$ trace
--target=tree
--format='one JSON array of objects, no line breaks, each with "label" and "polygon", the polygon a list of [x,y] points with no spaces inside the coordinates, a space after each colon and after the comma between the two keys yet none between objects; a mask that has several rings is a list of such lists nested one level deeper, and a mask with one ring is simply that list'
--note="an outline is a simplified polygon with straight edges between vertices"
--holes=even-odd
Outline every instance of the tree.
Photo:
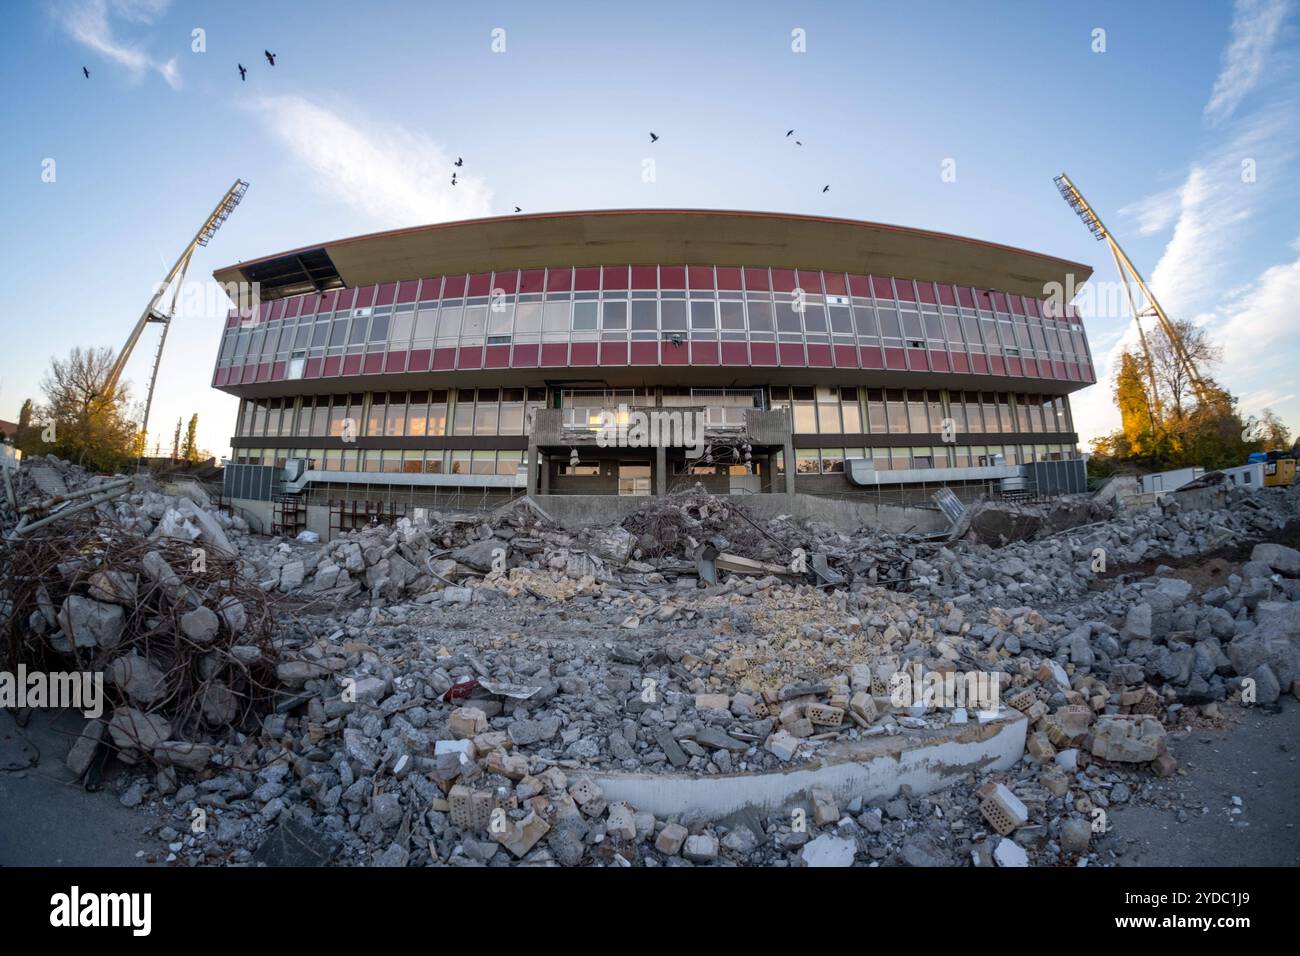
[{"label": "tree", "polygon": [[1290,431],[1271,408],[1265,408],[1261,413],[1258,419],[1258,431],[1263,433],[1260,439],[1262,451],[1279,450],[1290,450],[1292,446],[1292,436]]},{"label": "tree", "polygon": [[1139,455],[1153,446],[1154,433],[1150,405],[1142,374],[1142,367],[1137,356],[1126,351],[1122,354],[1120,368],[1116,375],[1113,395],[1121,416],[1123,445],[1129,455]]},{"label": "tree", "polygon": [[33,454],[38,452],[37,442],[39,438],[39,431],[34,429],[32,421],[34,412],[34,407],[31,399],[26,399],[21,406],[14,438],[14,445],[26,454]]},{"label": "tree", "polygon": [[199,461],[199,451],[197,445],[197,432],[198,416],[196,412],[190,418],[186,432],[183,448],[183,459],[191,464]]},{"label": "tree", "polygon": [[180,456],[180,447],[182,424],[182,418],[178,417],[174,433],[171,455],[171,459],[174,461],[178,460]]},{"label": "tree", "polygon": [[[1185,364],[1163,330],[1157,330],[1148,336],[1154,375],[1162,402],[1175,418],[1181,418],[1194,402],[1196,396]],[[1204,381],[1207,373],[1218,364],[1222,356],[1222,349],[1210,341],[1204,328],[1192,324],[1189,320],[1179,319],[1172,323],[1181,340],[1184,351],[1196,367]]]},{"label": "tree", "polygon": [[42,421],[41,449],[94,470],[115,471],[129,463],[136,429],[128,413],[129,389],[121,382],[110,389],[106,384],[114,362],[114,353],[110,348],[88,349],[73,347],[66,359],[52,358],[48,372],[42,382],[45,404],[32,413]]}]

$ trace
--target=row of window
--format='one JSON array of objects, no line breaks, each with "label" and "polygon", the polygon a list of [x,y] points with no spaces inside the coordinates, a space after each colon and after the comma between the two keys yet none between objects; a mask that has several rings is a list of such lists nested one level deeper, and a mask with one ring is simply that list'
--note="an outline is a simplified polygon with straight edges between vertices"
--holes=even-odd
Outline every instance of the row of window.
[{"label": "row of window", "polygon": [[870,297],[760,292],[728,293],[652,290],[641,292],[532,293],[499,297],[485,296],[355,310],[227,328],[219,353],[219,367],[335,355],[547,342],[592,341],[771,341],[879,345],[1038,358],[1089,364],[1088,354],[1081,324],[1023,315]]},{"label": "row of window", "polygon": [[309,396],[244,400],[235,432],[240,437],[422,437],[426,436],[525,435],[529,412],[545,403],[545,388],[523,388],[432,390],[324,396]]},{"label": "row of window", "polygon": [[[816,386],[772,386],[768,390],[666,387],[661,389],[556,390],[551,396],[565,412],[566,426],[599,425],[602,411],[624,406],[705,406],[708,426],[743,425],[748,408],[792,408],[795,433],[942,434],[948,419],[954,432],[982,433],[1072,432],[1068,401],[1064,396]],[[531,411],[548,403],[545,387],[515,388],[445,389],[243,400],[235,432],[240,437],[365,437],[520,436],[526,434]]]},{"label": "row of window", "polygon": [[792,406],[795,433],[941,434],[949,418],[953,432],[986,433],[1072,432],[1067,398],[1026,394],[965,392],[942,390],[862,389],[851,387],[773,387],[769,390],[772,408]]},{"label": "row of window", "polygon": [[[1078,457],[1078,452],[1070,445],[1041,444],[1037,445],[939,446],[930,447],[795,449],[797,474],[843,474],[846,458],[866,458],[871,460],[876,471],[986,466],[996,464],[1018,465],[1036,461],[1060,460]],[[783,473],[783,464],[778,456],[777,471]]]},{"label": "row of window", "polygon": [[312,449],[241,449],[234,450],[233,463],[283,467],[289,458],[306,458],[311,469],[339,472],[405,473],[481,475],[514,475],[526,466],[525,452],[518,450],[445,450],[419,449],[408,450]]}]

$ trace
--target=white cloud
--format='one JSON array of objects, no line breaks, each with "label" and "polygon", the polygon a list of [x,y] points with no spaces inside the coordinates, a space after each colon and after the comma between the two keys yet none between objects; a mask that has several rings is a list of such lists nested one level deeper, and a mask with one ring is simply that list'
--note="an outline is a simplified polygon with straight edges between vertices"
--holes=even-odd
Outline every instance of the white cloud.
[{"label": "white cloud", "polygon": [[[1170,240],[1150,276],[1151,286],[1169,314],[1181,314],[1206,307],[1221,295],[1232,258],[1254,213],[1269,197],[1271,185],[1285,185],[1285,178],[1278,173],[1291,157],[1295,132],[1285,104],[1279,104],[1279,110],[1267,112],[1242,125],[1232,138],[1218,144],[1193,163],[1177,195],[1177,217]],[[1243,159],[1266,165],[1266,172],[1252,181],[1243,181]]]},{"label": "white cloud", "polygon": [[1224,52],[1222,68],[1215,81],[1210,98],[1203,113],[1212,124],[1229,117],[1247,94],[1258,84],[1280,27],[1288,11],[1289,0],[1237,0],[1231,29],[1232,40]]},{"label": "white cloud", "polygon": [[[51,12],[64,30],[72,39],[110,61],[124,67],[137,79],[149,70],[156,71],[172,89],[178,89],[182,83],[176,57],[164,62],[157,60],[137,46],[128,45],[116,39],[110,20],[110,12],[106,0],[69,0],[51,8]],[[169,0],[113,0],[113,14],[129,22],[141,24],[152,23],[167,7]]]},{"label": "white cloud", "polygon": [[248,104],[273,134],[311,174],[314,186],[321,192],[346,203],[384,228],[476,217],[490,213],[492,191],[480,177],[458,174],[456,187],[450,184],[453,158],[429,137],[395,124],[364,127],[314,103],[295,96],[261,98]]},{"label": "white cloud", "polygon": [[1120,208],[1119,215],[1137,219],[1139,235],[1148,235],[1161,231],[1166,228],[1176,219],[1180,205],[1180,188],[1171,188]]},{"label": "white cloud", "polygon": [[[1224,319],[1216,324],[1215,333],[1224,348],[1224,366],[1234,378],[1247,382],[1270,370],[1290,369],[1294,365],[1298,322],[1300,322],[1300,258],[1291,262],[1277,265],[1263,272],[1250,290],[1224,307]],[[1289,383],[1295,379],[1289,370],[1285,382]]]}]

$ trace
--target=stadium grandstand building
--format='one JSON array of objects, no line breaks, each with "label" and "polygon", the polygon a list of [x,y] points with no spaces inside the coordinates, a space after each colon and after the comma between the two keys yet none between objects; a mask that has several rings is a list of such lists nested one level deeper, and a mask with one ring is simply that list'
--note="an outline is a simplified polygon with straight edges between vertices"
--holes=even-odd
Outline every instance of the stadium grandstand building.
[{"label": "stadium grandstand building", "polygon": [[[657,495],[694,482],[719,493],[802,493],[910,501],[947,485],[962,497],[1023,476],[1028,464],[1079,460],[1068,395],[1096,381],[1081,319],[1047,290],[1079,287],[1092,273],[1085,265],[1001,245],[915,229],[825,217],[722,211],[628,210],[509,216],[420,227],[349,238],[217,269],[217,281],[261,290],[255,306],[230,312],[218,351],[213,386],[239,398],[226,495],[260,500],[290,496],[357,509],[490,505],[520,494]],[[700,424],[704,434],[646,444],[637,428],[608,429],[654,418]]]}]

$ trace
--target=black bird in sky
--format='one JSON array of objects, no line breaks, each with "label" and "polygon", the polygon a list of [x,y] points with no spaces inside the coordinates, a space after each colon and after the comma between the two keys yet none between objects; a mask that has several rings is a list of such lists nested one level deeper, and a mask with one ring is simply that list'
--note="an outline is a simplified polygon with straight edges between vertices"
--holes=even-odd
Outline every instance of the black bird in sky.
[{"label": "black bird in sky", "polygon": [[785,134],[788,139],[792,134],[793,134],[795,130],[791,129]]},{"label": "black bird in sky", "polygon": [[88,69],[83,66],[82,68],[84,76],[88,79],[90,77],[90,73]]},{"label": "black bird in sky", "polygon": [[459,167],[463,166],[463,158],[458,157],[453,166]]},{"label": "black bird in sky", "polygon": [[246,81],[246,68],[241,65],[243,64],[237,64],[241,79],[241,81]]},{"label": "black bird in sky", "polygon": [[829,184],[828,184],[823,187],[822,193],[824,193],[828,192],[830,188]]},{"label": "black bird in sky", "polygon": [[272,67],[276,66],[275,65],[275,59],[276,55],[267,50],[264,50],[264,55],[267,60]]},{"label": "black bird in sky", "polygon": [[514,213],[518,213],[522,211],[520,207],[515,205],[514,209]]},{"label": "black bird in sky", "polygon": [[451,184],[454,186],[458,185],[457,184],[457,176],[454,172],[451,180]]},{"label": "black bird in sky", "polygon": [[803,145],[801,141],[795,141],[795,142],[797,146],[801,146]]},{"label": "black bird in sky", "polygon": [[651,143],[658,142],[659,136],[652,131],[649,134]]}]

